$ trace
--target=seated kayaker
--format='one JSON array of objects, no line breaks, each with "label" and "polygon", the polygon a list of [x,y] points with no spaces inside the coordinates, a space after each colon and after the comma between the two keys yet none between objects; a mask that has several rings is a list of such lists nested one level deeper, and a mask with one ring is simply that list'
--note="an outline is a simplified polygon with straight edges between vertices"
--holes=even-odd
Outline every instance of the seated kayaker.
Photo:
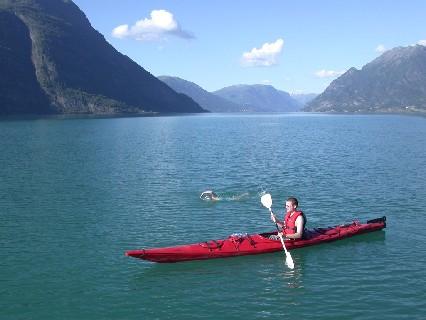
[{"label": "seated kayaker", "polygon": [[200,199],[205,200],[209,200],[214,201],[219,200],[219,196],[214,192],[210,190],[209,190],[202,192],[202,194],[200,195]]},{"label": "seated kayaker", "polygon": [[301,211],[297,211],[298,204],[298,200],[293,197],[289,197],[285,203],[286,214],[283,221],[279,221],[271,211],[271,220],[275,222],[278,226],[282,228],[283,232],[282,233],[285,238],[290,239],[299,239],[303,238],[306,221],[305,214]]}]

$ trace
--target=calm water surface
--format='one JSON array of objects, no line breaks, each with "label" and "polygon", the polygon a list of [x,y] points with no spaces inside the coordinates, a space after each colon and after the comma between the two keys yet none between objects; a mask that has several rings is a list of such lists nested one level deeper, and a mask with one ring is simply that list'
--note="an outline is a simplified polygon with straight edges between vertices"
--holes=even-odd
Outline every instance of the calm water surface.
[{"label": "calm water surface", "polygon": [[[270,319],[274,317],[290,317],[300,319],[423,319],[426,312],[426,234],[426,118],[395,116],[354,116],[302,114],[257,115],[206,115],[139,118],[0,120],[0,319]],[[308,226],[317,227],[387,216],[389,225],[385,231],[324,245],[291,251],[297,267],[292,272],[285,267],[282,253],[227,259],[161,265],[124,257],[124,250],[146,247],[155,247],[225,238],[231,233],[246,232],[253,233],[273,230],[267,210],[260,205],[259,196],[264,190],[272,193],[275,211],[282,213],[285,197],[296,195],[308,218]],[[199,194],[206,189],[214,189],[223,199],[213,204],[199,200]]]}]

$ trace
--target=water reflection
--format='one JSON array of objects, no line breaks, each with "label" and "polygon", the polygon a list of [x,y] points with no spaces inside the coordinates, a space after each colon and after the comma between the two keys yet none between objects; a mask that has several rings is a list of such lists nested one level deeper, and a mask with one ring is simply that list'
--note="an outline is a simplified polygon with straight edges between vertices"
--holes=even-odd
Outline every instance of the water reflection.
[{"label": "water reflection", "polygon": [[303,288],[304,268],[305,259],[303,254],[298,254],[296,255],[292,254],[294,262],[294,269],[290,269],[285,263],[285,256],[283,259],[283,263],[281,276],[283,280],[287,285],[287,287],[294,289]]}]

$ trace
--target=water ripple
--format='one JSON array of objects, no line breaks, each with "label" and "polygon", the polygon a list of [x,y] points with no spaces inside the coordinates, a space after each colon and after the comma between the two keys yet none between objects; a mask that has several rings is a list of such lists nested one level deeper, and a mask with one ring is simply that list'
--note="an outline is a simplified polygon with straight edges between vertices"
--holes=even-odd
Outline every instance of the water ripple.
[{"label": "water ripple", "polygon": [[[424,118],[396,116],[361,116],[285,115],[210,115],[181,117],[0,121],[0,284],[1,317],[13,319],[79,318],[86,319],[188,319],[268,319],[281,316],[308,319],[421,319],[426,312],[424,267],[426,263],[425,232],[426,183],[421,177],[426,176],[426,127]],[[388,216],[387,231],[291,252],[297,268],[290,270],[285,266],[283,253],[166,265],[153,264],[125,257],[124,250],[145,247],[157,247],[223,238],[230,234],[273,230],[268,211],[259,204],[259,196],[266,191],[272,193],[276,213],[283,215],[283,203],[287,196],[296,195],[308,217],[308,226],[324,226]],[[215,203],[200,201],[199,194],[206,189],[214,189],[224,199]]]}]

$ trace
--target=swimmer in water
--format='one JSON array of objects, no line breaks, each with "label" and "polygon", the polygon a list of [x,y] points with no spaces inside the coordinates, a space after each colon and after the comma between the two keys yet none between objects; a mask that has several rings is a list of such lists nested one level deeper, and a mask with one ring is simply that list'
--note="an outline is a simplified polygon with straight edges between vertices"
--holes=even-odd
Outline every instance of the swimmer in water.
[{"label": "swimmer in water", "polygon": [[218,195],[214,192],[210,190],[209,190],[202,192],[202,194],[200,195],[200,199],[205,200],[216,201],[220,199]]}]

